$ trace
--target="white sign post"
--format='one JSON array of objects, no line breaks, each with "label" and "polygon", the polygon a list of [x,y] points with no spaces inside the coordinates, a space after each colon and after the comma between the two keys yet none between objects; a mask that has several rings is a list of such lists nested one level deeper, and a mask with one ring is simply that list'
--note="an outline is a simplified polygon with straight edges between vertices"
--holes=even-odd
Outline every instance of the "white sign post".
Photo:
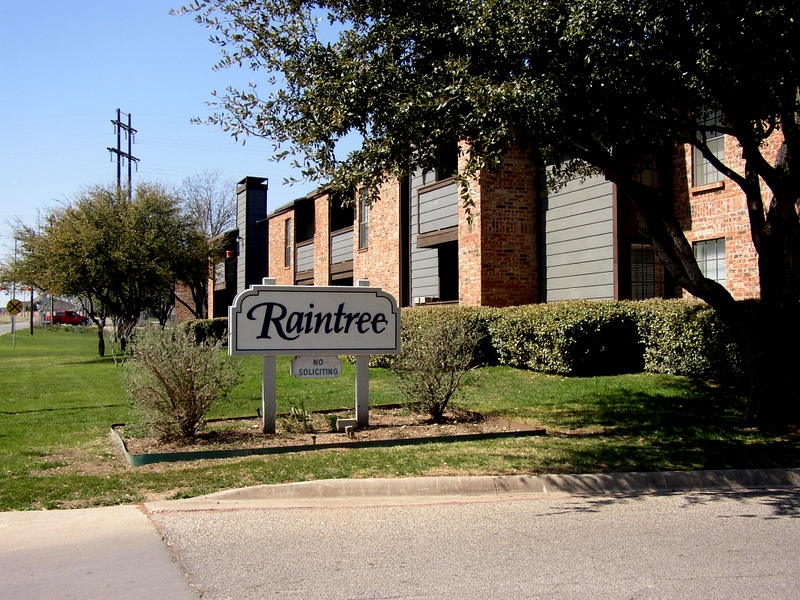
[{"label": "white sign post", "polygon": [[368,426],[369,388],[369,354],[397,354],[400,349],[400,315],[394,298],[378,288],[369,287],[367,281],[359,280],[356,287],[335,286],[325,287],[295,286],[277,286],[274,279],[265,279],[263,285],[253,286],[237,295],[229,311],[229,354],[255,354],[264,356],[262,395],[263,433],[275,433],[276,416],[275,367],[277,355],[291,355],[319,360],[340,354],[356,355],[356,419],[360,426]]}]

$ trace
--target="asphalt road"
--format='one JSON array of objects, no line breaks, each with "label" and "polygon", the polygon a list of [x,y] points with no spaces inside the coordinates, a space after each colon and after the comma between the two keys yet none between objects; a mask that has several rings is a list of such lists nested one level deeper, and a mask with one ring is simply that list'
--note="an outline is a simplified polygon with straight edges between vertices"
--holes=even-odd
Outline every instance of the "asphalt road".
[{"label": "asphalt road", "polygon": [[0,512],[0,599],[108,600],[330,599],[487,600],[514,598],[557,599],[795,599],[800,566],[800,470],[785,470],[670,473],[336,480],[247,488],[193,499],[80,510]]},{"label": "asphalt road", "polygon": [[477,600],[517,598],[564,599],[781,599],[797,599],[800,566],[800,490],[792,490],[603,495],[592,496],[548,495],[513,498],[361,499],[358,503],[337,501],[302,507],[259,503],[206,505],[188,503],[150,507],[152,519],[204,600],[282,598],[336,600],[340,599]]}]

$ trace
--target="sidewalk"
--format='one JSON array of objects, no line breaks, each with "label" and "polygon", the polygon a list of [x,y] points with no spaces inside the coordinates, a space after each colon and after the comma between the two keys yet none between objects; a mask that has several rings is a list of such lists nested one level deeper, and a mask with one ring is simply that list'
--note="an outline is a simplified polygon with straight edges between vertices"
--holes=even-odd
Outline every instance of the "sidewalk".
[{"label": "sidewalk", "polygon": [[100,508],[56,511],[0,512],[0,597],[17,600],[143,600],[196,600],[199,596],[192,591],[180,565],[174,559],[150,520],[139,506],[129,505]]},{"label": "sidewalk", "polygon": [[222,492],[192,499],[90,509],[54,511],[0,512],[0,597],[21,600],[48,598],[90,600],[161,600],[197,600],[200,596],[190,585],[180,564],[176,561],[147,514],[160,511],[188,512],[288,506],[295,507],[318,506],[342,503],[350,505],[476,501],[519,498],[549,494],[582,495],[620,495],[715,490],[733,491],[755,489],[800,488],[800,469],[569,475],[405,478],[395,479],[332,480],[260,486]]}]

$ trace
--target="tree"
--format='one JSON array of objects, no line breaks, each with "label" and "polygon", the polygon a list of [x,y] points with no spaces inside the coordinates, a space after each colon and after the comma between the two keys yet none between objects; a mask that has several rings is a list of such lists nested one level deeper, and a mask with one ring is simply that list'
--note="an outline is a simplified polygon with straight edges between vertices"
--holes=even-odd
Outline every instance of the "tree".
[{"label": "tree", "polygon": [[186,249],[189,260],[184,263],[179,275],[179,281],[185,284],[191,293],[193,305],[186,303],[180,296],[176,297],[177,301],[182,302],[196,318],[206,318],[208,311],[208,282],[211,265],[222,257],[221,236],[236,226],[237,203],[233,182],[220,183],[218,173],[208,171],[184,179],[178,193],[183,211],[187,218],[194,228],[194,232],[187,241]]},{"label": "tree", "polygon": [[234,228],[236,224],[236,216],[237,212],[235,188],[233,182],[220,182],[218,172],[205,171],[194,176],[185,178],[178,191],[184,213],[190,218],[198,230],[202,231],[209,238],[215,238]]},{"label": "tree", "polygon": [[19,227],[16,235],[21,241],[21,255],[14,268],[13,278],[33,285],[56,295],[80,298],[90,317],[98,327],[98,352],[102,357],[105,352],[104,328],[108,317],[112,319],[116,336],[124,350],[141,315],[148,310],[163,307],[165,297],[173,297],[178,272],[186,268],[187,252],[193,230],[180,213],[177,199],[160,186],[144,184],[137,187],[132,198],[128,197],[127,190],[99,186],[88,189],[73,203],[49,213],[41,228]]},{"label": "tree", "polygon": [[[723,7],[696,0],[543,0],[387,1],[381,0],[197,0],[183,10],[216,32],[212,39],[222,45],[219,66],[243,65],[266,72],[270,85],[265,96],[256,84],[245,90],[230,88],[216,98],[219,111],[208,118],[234,134],[269,137],[298,157],[302,174],[346,190],[360,184],[376,190],[380,182],[418,168],[435,168],[438,149],[457,140],[468,143],[468,158],[461,174],[465,182],[482,168],[495,168],[511,145],[528,144],[540,151],[542,164],[553,165],[554,185],[590,166],[618,185],[675,280],[692,294],[709,302],[742,336],[751,356],[753,410],[767,417],[797,406],[797,382],[790,381],[798,331],[800,292],[800,224],[796,207],[800,196],[798,98],[800,71],[800,5],[793,2],[734,0]],[[702,274],[672,208],[671,180],[676,148],[690,143],[744,192],[750,217],[752,239],[759,256],[761,300],[770,324],[754,325],[724,288]],[[714,130],[735,138],[742,149],[743,169],[715,156],[707,141]],[[336,145],[354,133],[362,137],[363,146],[340,160]],[[776,132],[784,138],[778,162],[771,163],[764,144]],[[643,170],[658,172],[659,185],[647,184]],[[720,116],[711,126],[700,125],[710,114]]]}]

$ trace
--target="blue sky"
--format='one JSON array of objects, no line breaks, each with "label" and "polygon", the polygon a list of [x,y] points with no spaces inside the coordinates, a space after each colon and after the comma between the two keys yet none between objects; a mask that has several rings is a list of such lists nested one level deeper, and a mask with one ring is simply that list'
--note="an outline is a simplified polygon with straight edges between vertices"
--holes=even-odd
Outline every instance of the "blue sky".
[{"label": "blue sky", "polygon": [[112,122],[118,108],[132,115],[132,126],[137,130],[132,151],[139,160],[132,182],[157,182],[176,186],[185,178],[207,171],[218,172],[221,180],[234,182],[246,176],[268,177],[270,210],[310,191],[314,184],[282,185],[282,178],[293,175],[289,162],[271,163],[272,143],[253,137],[243,145],[215,126],[191,124],[190,118],[207,116],[213,110],[207,105],[213,90],[223,90],[230,84],[243,88],[250,80],[263,81],[265,75],[243,70],[212,70],[219,56],[217,47],[207,40],[210,32],[187,16],[171,16],[168,9],[180,7],[181,0],[83,0],[79,2],[0,0],[0,195],[0,256],[6,259],[13,250],[12,225],[17,218],[32,225],[49,209],[70,201],[88,185],[116,183],[116,164],[107,148],[117,146]]}]

